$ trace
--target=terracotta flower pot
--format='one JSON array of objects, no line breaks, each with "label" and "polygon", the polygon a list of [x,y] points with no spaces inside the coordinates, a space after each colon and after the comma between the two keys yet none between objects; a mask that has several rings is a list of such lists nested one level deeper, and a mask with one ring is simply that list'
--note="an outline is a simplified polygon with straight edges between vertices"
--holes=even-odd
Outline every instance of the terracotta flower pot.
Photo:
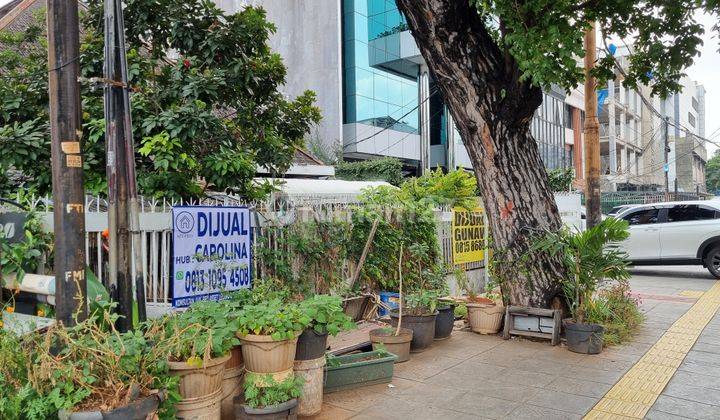
[{"label": "terracotta flower pot", "polygon": [[370,340],[373,346],[373,350],[378,350],[381,344],[389,352],[397,356],[395,363],[400,363],[409,360],[410,354],[410,346],[413,336],[413,331],[406,328],[401,328],[399,336],[394,336],[395,328],[377,328],[379,329],[374,329],[369,332]]}]

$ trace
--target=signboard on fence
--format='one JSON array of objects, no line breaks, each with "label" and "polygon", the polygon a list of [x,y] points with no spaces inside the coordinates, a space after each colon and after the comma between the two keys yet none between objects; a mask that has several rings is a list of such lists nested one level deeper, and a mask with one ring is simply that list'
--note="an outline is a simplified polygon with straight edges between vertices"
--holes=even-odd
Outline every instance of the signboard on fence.
[{"label": "signboard on fence", "polygon": [[173,282],[173,294],[172,303],[173,307],[186,307],[197,301],[204,300],[218,300],[223,292],[251,287],[251,222],[249,209],[244,207],[181,206],[172,208],[173,244],[172,264]]},{"label": "signboard on fence", "polygon": [[480,206],[471,211],[458,207],[453,209],[452,215],[451,234],[452,252],[454,264],[462,264],[483,261],[485,256],[484,253],[486,236],[485,238],[484,210]]}]

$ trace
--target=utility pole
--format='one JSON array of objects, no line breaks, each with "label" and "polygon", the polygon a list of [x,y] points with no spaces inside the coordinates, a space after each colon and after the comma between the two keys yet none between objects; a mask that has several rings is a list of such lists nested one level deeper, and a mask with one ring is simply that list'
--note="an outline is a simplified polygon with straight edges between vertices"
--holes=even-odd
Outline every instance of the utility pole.
[{"label": "utility pole", "polygon": [[666,116],[664,119],[664,164],[663,168],[664,172],[665,196],[665,201],[669,201],[669,150],[669,117]]},{"label": "utility pole", "polygon": [[111,293],[118,304],[118,310],[122,317],[118,321],[118,329],[125,332],[133,327],[133,308],[136,301],[139,321],[145,320],[145,299],[143,278],[141,273],[140,240],[133,142],[124,36],[122,4],[119,0],[105,0],[105,43],[104,90],[106,129],[106,141],[108,189],[109,263],[109,285]]},{"label": "utility pole", "polygon": [[64,325],[70,326],[87,318],[87,294],[85,264],[85,207],[81,146],[82,129],[81,122],[81,106],[79,88],[79,22],[77,1],[47,0],[48,67],[49,101],[50,114],[54,228],[54,270],[56,285],[56,319]]},{"label": "utility pole", "polygon": [[600,199],[601,195],[600,188],[600,158],[599,135],[599,125],[597,113],[598,106],[597,99],[597,80],[591,76],[591,70],[595,67],[596,55],[596,23],[592,22],[591,27],[586,30],[584,39],[585,55],[584,61],[585,77],[584,93],[585,97],[585,110],[586,114],[584,126],[585,138],[585,153],[586,163],[585,167],[586,183],[585,199],[587,228],[591,228],[601,222]]}]

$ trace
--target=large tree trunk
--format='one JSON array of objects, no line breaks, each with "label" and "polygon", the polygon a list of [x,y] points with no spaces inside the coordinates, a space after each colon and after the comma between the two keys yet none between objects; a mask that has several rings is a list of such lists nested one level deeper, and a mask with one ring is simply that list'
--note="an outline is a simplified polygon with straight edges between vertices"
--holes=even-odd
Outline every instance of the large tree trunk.
[{"label": "large tree trunk", "polygon": [[521,80],[518,65],[510,55],[497,46],[469,0],[397,0],[398,6],[407,19],[413,35],[455,121],[471,159],[488,216],[499,274],[512,304],[548,307],[561,290],[559,280],[565,277],[566,271],[558,255],[531,255],[526,264],[516,264],[527,253],[534,233],[561,228],[561,221],[538,149],[529,129],[532,116],[542,100],[541,89]]}]

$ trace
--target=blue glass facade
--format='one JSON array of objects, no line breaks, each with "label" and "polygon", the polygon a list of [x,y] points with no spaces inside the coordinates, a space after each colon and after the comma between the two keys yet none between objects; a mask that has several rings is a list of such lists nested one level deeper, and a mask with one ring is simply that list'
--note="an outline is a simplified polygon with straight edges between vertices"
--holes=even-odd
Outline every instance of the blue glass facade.
[{"label": "blue glass facade", "polygon": [[418,109],[418,86],[417,81],[370,66],[369,59],[372,52],[370,48],[379,48],[369,44],[371,40],[403,29],[404,22],[393,0],[343,0],[343,71],[344,123],[360,123],[410,133],[417,133],[419,124]]}]

